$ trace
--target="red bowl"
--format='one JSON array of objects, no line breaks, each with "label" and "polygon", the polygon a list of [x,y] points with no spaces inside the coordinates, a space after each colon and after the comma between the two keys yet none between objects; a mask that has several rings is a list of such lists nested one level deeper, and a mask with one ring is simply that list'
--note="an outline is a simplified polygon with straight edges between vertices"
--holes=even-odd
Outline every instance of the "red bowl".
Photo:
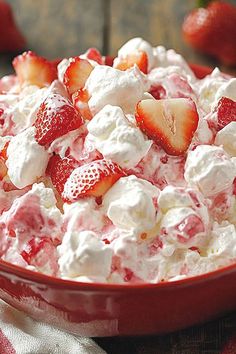
[{"label": "red bowl", "polygon": [[[25,312],[35,319],[52,324],[64,330],[84,336],[103,336],[126,335],[161,334],[173,331],[209,320],[229,311],[236,309],[236,264],[218,270],[210,273],[182,280],[157,284],[148,284],[130,285],[82,283],[55,278],[27,270],[0,260],[0,297],[14,307]],[[211,72],[210,68],[192,65],[196,75],[201,77]]]}]

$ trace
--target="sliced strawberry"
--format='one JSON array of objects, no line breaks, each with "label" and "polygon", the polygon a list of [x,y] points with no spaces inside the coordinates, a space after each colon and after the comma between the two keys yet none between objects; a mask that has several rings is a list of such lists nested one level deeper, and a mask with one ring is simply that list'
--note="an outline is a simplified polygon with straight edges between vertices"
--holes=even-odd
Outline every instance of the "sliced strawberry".
[{"label": "sliced strawberry", "polygon": [[111,56],[104,56],[103,59],[105,65],[113,67],[111,66],[113,66],[114,58]]},{"label": "sliced strawberry", "polygon": [[32,85],[36,85],[40,87],[46,86],[50,83],[57,78],[57,72],[53,64],[42,57],[38,56],[34,53],[32,51],[28,51],[16,57],[13,61],[13,66],[15,70],[20,83],[22,84],[26,82],[27,83]]},{"label": "sliced strawberry", "polygon": [[101,65],[103,64],[103,61],[101,53],[95,48],[89,48],[85,54],[86,58],[92,60],[96,62]]},{"label": "sliced strawberry", "polygon": [[67,180],[75,168],[78,167],[78,162],[75,160],[71,158],[65,158],[61,159],[58,155],[53,155],[50,159],[47,167],[46,174],[50,176],[53,184],[54,186],[57,190],[61,196],[64,189],[64,186]]},{"label": "sliced strawberry", "polygon": [[155,86],[151,86],[150,90],[149,91],[149,92],[154,98],[158,100],[166,98],[166,92],[165,88],[161,85],[157,85]]},{"label": "sliced strawberry", "polygon": [[39,109],[37,113],[37,117],[35,122],[36,132],[35,137],[37,141],[40,145],[44,145],[51,144],[54,140],[67,133],[80,127],[83,123],[82,117],[76,110],[70,102],[70,101],[59,94],[50,94],[41,104]]},{"label": "sliced strawberry", "polygon": [[70,176],[65,184],[63,195],[63,200],[70,202],[74,202],[79,199],[85,197],[91,196],[95,197],[99,197],[105,194],[110,187],[121,177],[125,175],[124,171],[115,163],[110,160],[101,159],[103,160],[97,160],[87,164],[81,166],[74,170]]},{"label": "sliced strawberry", "polygon": [[217,109],[216,107],[218,126],[218,130],[220,130],[233,121],[236,121],[236,101],[234,101],[226,97],[222,97],[219,101],[218,104]]},{"label": "sliced strawberry", "polygon": [[166,151],[169,155],[182,155],[188,148],[191,142],[193,135],[197,128],[199,118],[195,104],[191,99],[181,98],[171,99],[157,100],[149,99],[140,101],[137,106],[136,113],[136,120],[140,128],[148,137],[152,139]]},{"label": "sliced strawberry", "polygon": [[78,111],[84,119],[90,120],[92,119],[92,115],[88,105],[89,98],[90,98],[88,93],[87,90],[83,89],[76,91],[72,96],[72,101],[74,106]]},{"label": "sliced strawberry", "polygon": [[118,64],[114,63],[114,67],[117,69],[124,71],[132,67],[136,64],[143,73],[147,74],[148,66],[148,58],[146,52],[142,51],[138,51],[128,55],[124,58],[121,59],[120,58]]},{"label": "sliced strawberry", "polygon": [[66,87],[69,94],[71,95],[75,92],[83,88],[91,72],[94,68],[89,62],[89,61],[85,59],[81,59],[80,57],[75,57],[71,59],[70,63],[65,72],[64,77],[64,83]]}]

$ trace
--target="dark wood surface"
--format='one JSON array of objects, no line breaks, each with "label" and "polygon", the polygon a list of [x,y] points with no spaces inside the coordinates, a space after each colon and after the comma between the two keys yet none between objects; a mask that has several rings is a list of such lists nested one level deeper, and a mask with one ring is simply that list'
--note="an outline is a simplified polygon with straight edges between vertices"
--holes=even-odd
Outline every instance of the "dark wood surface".
[{"label": "dark wood surface", "polygon": [[[83,52],[89,47],[96,47],[105,54],[109,53],[114,55],[119,47],[126,41],[135,36],[141,36],[155,45],[161,44],[169,48],[173,48],[185,56],[188,61],[206,65],[216,66],[218,63],[210,58],[197,53],[183,43],[181,35],[181,25],[185,15],[194,7],[195,0],[66,0],[7,0],[13,7],[17,23],[26,37],[28,44],[27,48],[51,59],[72,56]],[[96,339],[97,343],[110,354],[221,354],[226,341],[236,329],[236,315],[232,314],[216,321],[194,328],[189,329],[166,336],[160,336],[129,338],[104,338]],[[0,55],[0,75],[11,73],[11,56],[5,55]],[[235,70],[221,67],[224,71],[235,73]],[[231,1],[236,4],[236,0]]]}]

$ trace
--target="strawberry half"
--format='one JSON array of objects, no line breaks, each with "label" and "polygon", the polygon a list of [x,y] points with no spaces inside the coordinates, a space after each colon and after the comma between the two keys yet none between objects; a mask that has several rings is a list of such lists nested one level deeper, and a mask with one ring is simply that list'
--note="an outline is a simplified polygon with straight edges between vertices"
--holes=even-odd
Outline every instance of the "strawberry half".
[{"label": "strawberry half", "polygon": [[222,97],[219,101],[216,110],[217,114],[218,126],[218,130],[220,130],[233,121],[236,121],[236,101],[234,101],[226,97]]},{"label": "strawberry half", "polygon": [[79,167],[74,170],[70,176],[65,184],[63,195],[63,199],[68,202],[74,202],[78,199],[91,196],[96,197],[100,197],[104,195],[107,191],[117,180],[125,175],[124,171],[115,163],[110,160],[101,159],[103,160],[97,160]]},{"label": "strawberry half", "polygon": [[193,135],[197,128],[199,118],[195,104],[191,99],[183,98],[178,98],[176,99],[169,99],[157,100],[149,99],[140,101],[137,106],[135,118],[141,130],[150,138],[164,149],[167,154],[176,156],[184,154],[191,142]]},{"label": "strawberry half", "polygon": [[67,180],[75,168],[78,167],[78,162],[75,160],[71,158],[67,158],[67,157],[62,159],[57,155],[53,155],[50,159],[46,170],[46,174],[50,176],[51,178],[52,183],[61,196],[64,189],[64,186]]},{"label": "strawberry half", "polygon": [[136,64],[143,73],[147,74],[148,68],[148,58],[146,52],[142,51],[139,51],[132,53],[123,58],[119,59],[118,63],[114,62],[114,68],[124,71],[132,67]]},{"label": "strawberry half", "polygon": [[71,59],[70,58],[70,63],[65,72],[63,81],[65,86],[66,86],[68,93],[71,95],[75,92],[83,88],[91,72],[94,68],[89,62],[89,61],[85,59],[81,59],[80,57],[75,57]]},{"label": "strawberry half", "polygon": [[31,51],[28,51],[14,58],[13,63],[12,63],[20,83],[21,84],[25,83],[42,87],[49,85],[51,82],[57,78],[57,73],[56,69],[53,64],[44,58],[37,55]]},{"label": "strawberry half", "polygon": [[41,104],[39,109],[37,113],[37,117],[35,122],[36,132],[35,137],[37,141],[40,145],[44,145],[51,144],[54,140],[67,133],[80,127],[84,123],[81,116],[70,102],[70,101],[59,94],[50,94]]}]

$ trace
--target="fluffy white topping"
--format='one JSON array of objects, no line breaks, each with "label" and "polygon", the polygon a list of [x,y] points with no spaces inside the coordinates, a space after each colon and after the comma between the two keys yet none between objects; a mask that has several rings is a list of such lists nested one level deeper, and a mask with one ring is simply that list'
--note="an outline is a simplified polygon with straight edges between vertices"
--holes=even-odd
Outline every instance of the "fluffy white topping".
[{"label": "fluffy white topping", "polygon": [[221,259],[222,265],[227,264],[227,260],[236,260],[236,233],[235,226],[227,222],[223,222],[222,224],[215,223],[213,227],[212,234],[212,238],[208,246],[207,252],[209,257],[214,257],[218,263]]},{"label": "fluffy white topping", "polygon": [[142,97],[144,92],[148,90],[148,85],[144,73],[143,75],[137,66],[125,71],[121,71],[108,66],[99,65],[94,68],[86,82],[85,88],[91,96],[88,102],[89,107],[92,113],[95,114],[101,110],[105,105],[109,104],[121,107],[125,113],[133,113],[138,102]]},{"label": "fluffy white topping", "polygon": [[222,85],[226,82],[226,78],[223,75],[219,70],[217,67],[210,75],[208,75],[203,79],[197,82],[195,88],[198,93],[198,102],[199,106],[204,112],[209,113],[212,109],[214,107],[215,103],[216,94]]},{"label": "fluffy white topping", "polygon": [[137,37],[132,39],[127,42],[120,48],[118,52],[118,56],[114,61],[114,65],[119,62],[120,59],[124,59],[125,58],[130,54],[137,51],[142,51],[146,52],[148,59],[148,71],[150,71],[155,65],[155,58],[153,54],[153,49],[151,45],[146,41],[139,37]]},{"label": "fluffy white topping", "polygon": [[8,158],[6,164],[8,168],[8,174],[11,181],[17,188],[24,188],[24,187],[34,183],[39,177],[43,176],[48,163],[49,155],[45,148],[37,143],[35,139],[35,129],[36,128],[32,127],[25,130],[21,133],[17,135],[12,138],[7,149]]},{"label": "fluffy white topping", "polygon": [[154,55],[156,59],[156,67],[169,67],[173,66],[178,67],[186,74],[194,81],[196,80],[195,76],[193,72],[190,68],[185,60],[181,55],[177,53],[172,49],[166,50],[166,48],[162,46],[157,46],[157,47],[153,49]]},{"label": "fluffy white topping", "polygon": [[17,133],[31,126],[34,122],[36,118],[37,111],[41,103],[44,99],[48,90],[47,88],[42,88],[40,89],[36,86],[26,86],[22,91],[19,96],[19,101],[9,109],[8,113],[12,114],[12,121],[14,122],[13,133]]},{"label": "fluffy white topping", "polygon": [[213,106],[217,105],[218,101],[223,97],[226,97],[232,100],[236,101],[236,78],[232,78],[221,85],[218,89],[215,95],[215,100],[213,104]]},{"label": "fluffy white topping", "polygon": [[231,186],[236,175],[236,166],[234,162],[222,147],[213,146],[207,145],[198,145],[195,150],[189,152],[186,162],[185,167],[185,172],[184,176],[189,185],[193,187],[197,187],[206,197],[214,195],[226,189]]},{"label": "fluffy white topping", "polygon": [[200,217],[192,208],[188,207],[174,207],[176,208],[169,209],[166,213],[162,218],[160,227],[161,231],[164,235],[163,238],[165,241],[168,240],[168,242],[174,243],[177,248],[183,248],[195,246],[196,247],[202,247],[206,242],[207,238],[205,234],[208,227],[208,225],[205,225]]},{"label": "fluffy white topping", "polygon": [[232,156],[236,156],[236,122],[230,122],[229,124],[224,127],[224,128],[217,132],[215,140],[215,144],[220,146],[221,145],[222,145],[224,149],[228,154]]},{"label": "fluffy white topping", "polygon": [[157,198],[159,194],[159,189],[154,186],[150,183],[133,175],[121,178],[108,190],[103,199],[103,205],[107,215],[113,223],[116,226],[123,229],[134,229],[139,233],[147,231],[154,228],[159,219],[160,216],[154,204],[154,198]]},{"label": "fluffy white topping", "polygon": [[109,276],[111,269],[112,252],[111,248],[103,243],[93,231],[85,231],[79,232],[74,231],[70,232],[66,232],[63,239],[62,244],[57,248],[60,256],[58,261],[62,277],[66,277],[73,278],[81,276],[92,277],[98,277],[104,281]]},{"label": "fluffy white topping", "polygon": [[65,72],[70,63],[70,60],[65,58],[66,59],[64,59],[58,64],[57,69],[58,73],[58,77],[61,82],[63,82]]},{"label": "fluffy white topping", "polygon": [[144,157],[152,145],[152,141],[148,140],[145,140],[144,136],[138,128],[128,121],[121,108],[116,106],[106,105],[101,111],[94,116],[87,126],[89,133],[87,137],[94,145],[97,150],[107,159],[110,159],[125,168],[131,168],[137,165],[140,160]]},{"label": "fluffy white topping", "polygon": [[97,205],[93,199],[88,198],[71,204],[64,204],[63,208],[64,210],[64,219],[66,226],[67,231],[89,230],[97,231],[102,229],[104,222],[103,218],[104,216],[100,209],[98,211]]},{"label": "fluffy white topping", "polygon": [[[36,195],[39,197],[40,201],[40,209],[43,216],[44,217],[49,219],[53,221],[54,225],[51,229],[50,237],[60,239],[61,235],[60,227],[62,223],[62,215],[59,209],[58,209],[56,205],[57,201],[54,194],[53,190],[50,188],[46,188],[43,183],[36,184],[36,182],[32,187],[32,189],[27,193],[29,194]],[[52,231],[54,228],[54,232]]]}]

